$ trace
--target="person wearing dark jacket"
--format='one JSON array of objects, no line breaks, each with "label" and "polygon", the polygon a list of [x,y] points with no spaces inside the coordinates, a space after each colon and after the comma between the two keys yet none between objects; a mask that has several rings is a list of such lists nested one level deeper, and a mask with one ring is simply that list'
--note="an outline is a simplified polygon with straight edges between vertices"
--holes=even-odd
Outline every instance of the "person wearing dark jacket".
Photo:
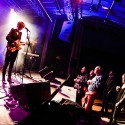
[{"label": "person wearing dark jacket", "polygon": [[115,105],[114,110],[112,116],[110,120],[110,125],[115,125],[116,123],[116,121],[120,113],[122,108],[125,108],[125,74],[123,74],[122,77],[122,82],[123,84],[120,88],[117,96]]},{"label": "person wearing dark jacket", "polygon": [[80,71],[81,71],[80,74],[78,74],[76,78],[74,80],[75,84],[74,82],[74,88],[77,89],[77,94],[76,101],[77,103],[81,103],[81,99],[82,97],[85,93],[83,90],[84,86],[88,85],[87,84],[88,76],[87,71],[85,66],[83,66]]},{"label": "person wearing dark jacket", "polygon": [[105,88],[103,94],[102,104],[102,108],[100,113],[103,114],[108,115],[109,102],[113,101],[112,102],[112,106],[114,107],[115,100],[116,96],[116,85],[117,83],[115,74],[112,69],[111,71],[110,69],[108,77],[105,83],[105,87],[104,85]]},{"label": "person wearing dark jacket", "polygon": [[5,58],[3,67],[2,72],[2,85],[4,86],[5,83],[6,85],[6,77],[5,79],[7,67],[9,66],[8,71],[8,76],[7,80],[10,84],[11,83],[13,82],[11,78],[13,66],[14,66],[14,63],[18,54],[18,52],[21,48],[20,47],[20,42],[22,34],[21,30],[25,27],[25,26],[24,22],[21,22],[21,21],[17,23],[17,27],[16,29],[12,28],[11,29],[9,33],[7,34],[6,38],[7,42]]}]

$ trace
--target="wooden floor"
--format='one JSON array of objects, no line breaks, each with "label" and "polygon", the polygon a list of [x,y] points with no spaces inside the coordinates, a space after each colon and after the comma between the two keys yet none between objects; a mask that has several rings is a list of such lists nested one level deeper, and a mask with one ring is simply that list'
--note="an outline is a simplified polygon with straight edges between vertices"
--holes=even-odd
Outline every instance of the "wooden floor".
[{"label": "wooden floor", "polygon": [[[89,115],[89,120],[84,117],[84,113],[78,117],[77,118],[76,115],[76,111],[70,107],[71,108],[67,110],[68,109],[64,107],[62,108],[60,104],[56,101],[54,102],[53,100],[49,105],[49,106],[44,105],[36,111],[34,112],[28,110],[24,107],[19,104],[19,102],[16,102],[14,106],[7,107],[6,102],[8,98],[5,94],[9,92],[9,83],[6,85],[4,90],[2,86],[1,75],[1,71],[0,74],[0,83],[1,81],[0,90],[0,125],[45,125],[53,124],[64,125],[108,125],[110,117],[111,117],[111,109],[109,109],[109,115],[107,116],[103,116],[99,114],[100,108],[101,110],[101,105],[102,101],[100,99],[96,99],[92,108],[93,110],[93,111],[90,117]],[[30,74],[28,73],[26,73],[25,77],[23,74],[23,76],[18,73],[12,75],[13,81],[14,79],[14,83],[15,87],[17,85],[30,83],[34,83],[45,82],[45,79],[41,78],[41,77],[38,72],[31,72]],[[117,120],[117,124],[121,125],[125,125],[125,119],[124,114],[121,114],[119,119]],[[72,117],[67,117],[67,115],[66,111],[69,112],[70,110],[70,112],[74,111],[75,116],[69,115]],[[66,80],[58,78],[56,79],[62,82],[60,83],[62,83]],[[77,119],[76,118],[78,119],[78,121],[74,123],[73,120]],[[51,90],[54,92],[54,89],[53,91],[51,86]],[[6,89],[6,93],[5,91]]]}]

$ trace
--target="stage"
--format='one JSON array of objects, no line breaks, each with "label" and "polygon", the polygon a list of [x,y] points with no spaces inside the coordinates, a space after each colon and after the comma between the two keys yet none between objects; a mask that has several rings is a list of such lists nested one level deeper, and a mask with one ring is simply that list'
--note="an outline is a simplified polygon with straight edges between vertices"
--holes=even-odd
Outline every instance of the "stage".
[{"label": "stage", "polygon": [[[56,80],[52,82],[50,82],[46,80],[40,76],[39,72],[33,71],[30,72],[32,73],[26,72],[24,76],[18,73],[13,73],[12,78],[14,82],[11,89],[12,93],[12,95],[16,101],[15,105],[7,107],[6,102],[8,101],[8,97],[5,95],[10,91],[10,87],[8,82],[5,86],[4,90],[2,86],[1,75],[1,71],[0,74],[0,79],[1,83],[0,88],[0,125],[48,125],[52,124],[63,125],[82,125],[82,124],[86,125],[90,124],[91,125],[107,125],[109,122],[110,117],[111,113],[107,116],[102,117],[99,113],[99,112],[101,108],[101,102],[103,102],[99,99],[96,99],[92,108],[93,110],[92,114],[89,121],[84,117],[84,110],[81,114],[82,109],[81,108],[76,102],[76,90],[72,87],[71,87],[66,84],[65,85],[66,79],[59,78],[55,78]],[[125,122],[124,117],[123,119],[124,114],[122,114],[118,121],[119,125],[125,124]],[[65,105],[59,102],[63,99],[69,102],[69,104],[65,106]],[[42,101],[43,105],[39,105]],[[70,103],[71,107],[69,109],[69,105]],[[33,109],[34,110],[29,110],[29,108]],[[79,113],[79,109],[81,110]],[[108,111],[111,112],[111,110]],[[77,113],[76,111],[77,108]]]},{"label": "stage", "polygon": [[[55,80],[51,82],[50,82],[46,79],[42,78],[39,72],[31,71],[30,70],[30,74],[27,70],[24,75],[23,75],[19,73],[13,73],[12,75],[12,79],[14,82],[11,86],[11,90],[8,81],[4,88],[3,89],[2,83],[1,70],[0,73],[0,79],[1,83],[0,88],[0,112],[1,110],[0,117],[0,125],[6,124],[5,125],[25,124],[25,120],[27,121],[26,122],[27,125],[30,124],[37,124],[33,122],[34,121],[40,122],[39,125],[41,122],[45,122],[45,120],[46,118],[50,119],[54,116],[47,116],[47,117],[43,119],[39,119],[38,114],[45,117],[47,115],[45,115],[47,112],[50,113],[49,108],[50,110],[50,102],[55,102],[51,105],[59,104],[57,103],[63,98],[70,100],[74,102],[76,101],[76,90],[73,88],[72,87],[63,85],[64,84],[66,80],[61,78],[55,78]],[[15,105],[6,105],[7,101],[9,101],[9,99],[7,95],[9,92],[10,91],[11,91],[12,95],[16,101]],[[39,105],[37,105],[37,103],[48,103],[45,105],[43,104],[44,108],[43,110],[43,107],[39,107],[39,109],[37,109]],[[32,122],[28,120],[28,122],[26,119],[28,119],[32,117],[33,115]],[[38,117],[35,116],[34,115],[34,111],[37,116]],[[36,112],[39,110],[40,112]],[[42,114],[41,111],[41,109],[42,110]],[[44,111],[44,115],[43,113]]]}]

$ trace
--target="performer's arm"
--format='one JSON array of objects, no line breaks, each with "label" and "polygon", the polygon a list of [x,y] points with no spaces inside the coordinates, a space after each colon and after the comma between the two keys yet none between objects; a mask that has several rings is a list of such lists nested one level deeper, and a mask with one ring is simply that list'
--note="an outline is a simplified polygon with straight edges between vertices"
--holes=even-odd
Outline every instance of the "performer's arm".
[{"label": "performer's arm", "polygon": [[9,45],[10,45],[11,47],[12,43],[14,43],[14,41],[16,40],[12,39],[12,34],[13,36],[14,29],[12,28],[6,37],[6,41],[7,40]]}]

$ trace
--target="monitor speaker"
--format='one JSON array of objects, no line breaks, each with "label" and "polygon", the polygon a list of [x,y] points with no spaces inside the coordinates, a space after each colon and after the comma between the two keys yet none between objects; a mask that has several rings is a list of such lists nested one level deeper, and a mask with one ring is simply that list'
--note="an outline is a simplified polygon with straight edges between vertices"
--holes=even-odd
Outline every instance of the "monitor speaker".
[{"label": "monitor speaker", "polygon": [[50,83],[51,82],[42,82],[38,83],[34,83],[22,84],[14,86],[12,86],[10,90],[12,95],[16,101],[19,101],[19,105],[26,109],[31,110],[35,110],[39,107],[43,105],[42,104],[46,101],[51,98]]},{"label": "monitor speaker", "polygon": [[42,79],[43,77],[44,79],[49,81],[52,82],[55,80],[54,73],[53,72],[49,67],[45,66],[43,69],[39,70],[39,73]]}]

